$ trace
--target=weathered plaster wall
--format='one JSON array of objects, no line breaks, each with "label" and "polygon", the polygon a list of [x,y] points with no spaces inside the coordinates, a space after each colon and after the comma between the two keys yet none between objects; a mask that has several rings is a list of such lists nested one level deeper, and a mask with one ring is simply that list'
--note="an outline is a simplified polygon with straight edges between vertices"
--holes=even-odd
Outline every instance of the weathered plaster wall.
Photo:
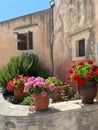
[{"label": "weathered plaster wall", "polygon": [[0,67],[6,63],[8,62],[6,61],[8,61],[10,56],[12,56],[16,54],[16,47],[15,40],[14,39],[12,30],[7,30],[5,27],[4,29],[0,28]]},{"label": "weathered plaster wall", "polygon": [[[80,30],[81,30],[90,26],[91,28],[90,36],[92,41],[93,41],[93,33],[92,28],[94,21],[94,1],[92,0],[58,0],[56,5],[54,9],[54,57],[55,71],[58,76],[63,80],[65,80],[65,76],[67,72],[71,65],[72,61],[72,53],[71,42],[72,38],[71,36],[72,32],[74,34]],[[90,42],[87,44],[91,44]]]},{"label": "weathered plaster wall", "polygon": [[95,23],[94,30],[95,34],[94,32],[95,39],[95,43],[94,41],[95,45],[95,51],[94,54],[95,52],[95,57],[97,65],[98,65],[98,45],[97,47],[98,39],[98,0],[94,0],[95,2]]},{"label": "weathered plaster wall", "polygon": [[48,10],[38,12],[36,13],[31,14],[20,17],[6,21],[0,23],[0,66],[1,66],[8,62],[11,56],[17,55],[25,51],[19,51],[17,50],[17,46],[16,42],[14,38],[13,32],[21,32],[32,31],[33,33],[33,50],[29,51],[35,53],[36,53],[41,61],[45,66],[47,68],[51,70],[51,62],[50,55],[51,31],[51,11],[50,9],[46,9]]}]

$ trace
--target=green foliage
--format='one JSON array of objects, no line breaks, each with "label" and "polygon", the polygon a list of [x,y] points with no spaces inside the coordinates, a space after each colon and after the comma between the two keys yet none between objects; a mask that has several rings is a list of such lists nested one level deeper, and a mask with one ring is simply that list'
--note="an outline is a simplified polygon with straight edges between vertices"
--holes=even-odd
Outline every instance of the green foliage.
[{"label": "green foliage", "polygon": [[90,70],[92,70],[92,65],[87,63],[85,63],[84,66],[80,65],[77,66],[74,70],[75,72],[81,76],[81,78],[84,78],[85,80],[85,75],[89,73]]},{"label": "green foliage", "polygon": [[22,100],[19,100],[15,98],[13,98],[9,101],[13,104],[21,104]]},{"label": "green foliage", "polygon": [[63,84],[63,83],[59,78],[55,77],[49,77],[45,80],[48,84],[53,83],[54,83],[55,86],[62,86]]},{"label": "green foliage", "polygon": [[74,86],[78,84],[80,86],[84,84],[85,83],[92,82],[90,81],[97,82],[98,80],[98,66],[94,64],[92,60],[85,60],[87,61],[82,61],[78,62],[72,66],[72,68],[68,71],[67,80],[66,79],[67,82],[70,81],[74,84]]},{"label": "green foliage", "polygon": [[37,55],[30,53],[24,53],[18,56],[12,57],[8,63],[7,66],[4,67],[0,69],[0,86],[5,87],[8,81],[13,79],[13,78],[18,76],[19,74],[23,74],[25,76],[36,76],[34,77],[40,76],[44,78],[47,78],[48,77],[48,73],[46,71],[43,67],[43,66],[39,60],[37,56]]},{"label": "green foliage", "polygon": [[12,57],[7,65],[7,69],[11,79],[12,79],[12,78],[17,76],[19,72],[18,65],[18,58],[16,57]]},{"label": "green foliage", "polygon": [[9,101],[13,104],[17,104],[28,105],[34,105],[34,102],[31,96],[27,96],[25,97],[20,100],[19,100],[14,97]]},{"label": "green foliage", "polygon": [[0,86],[5,87],[7,82],[8,82],[9,79],[10,81],[11,77],[7,68],[8,67],[2,67],[4,68],[0,69]]},{"label": "green foliage", "polygon": [[67,89],[62,90],[61,95],[63,101],[67,101],[72,99],[73,97],[74,99],[74,94],[76,93],[73,93],[73,89],[71,87],[67,87]]},{"label": "green foliage", "polygon": [[34,105],[34,102],[31,96],[28,96],[24,98],[22,102],[23,105]]}]

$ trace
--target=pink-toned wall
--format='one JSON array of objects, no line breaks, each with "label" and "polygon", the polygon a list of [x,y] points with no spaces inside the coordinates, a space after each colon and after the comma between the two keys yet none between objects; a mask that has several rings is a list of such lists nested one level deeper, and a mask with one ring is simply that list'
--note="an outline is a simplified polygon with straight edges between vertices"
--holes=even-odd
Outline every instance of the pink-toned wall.
[{"label": "pink-toned wall", "polygon": [[[54,9],[54,58],[55,74],[60,76],[58,77],[61,78],[64,82],[66,78],[66,75],[71,66],[74,62],[77,62],[77,59],[76,61],[72,60],[72,36],[76,37],[76,38],[79,37],[75,34],[77,34],[81,35],[83,33],[79,33],[85,28],[85,29],[91,27],[90,30],[90,35],[89,42],[87,44],[88,47],[86,51],[87,52],[87,56],[85,57],[89,57],[90,55],[94,58],[93,54],[94,52],[95,51],[91,52],[90,51],[89,47],[90,48],[92,44],[92,46],[91,51],[93,47],[92,42],[94,43],[94,39],[93,35],[94,33],[93,29],[94,19],[94,0],[76,0],[72,1],[66,0],[68,1],[62,0],[58,0],[56,5]],[[71,34],[72,34],[74,35],[71,36]],[[96,6],[98,5],[97,3]]]},{"label": "pink-toned wall", "polygon": [[51,10],[49,9],[46,10],[38,12],[23,16],[19,17],[9,20],[2,22],[0,22],[0,67],[1,67],[7,63],[11,57],[11,56],[15,56],[20,54],[21,53],[25,51],[21,51],[17,50],[17,44],[14,37],[13,32],[18,32],[22,33],[30,31],[34,32],[33,33],[33,50],[29,51],[36,54],[37,54],[40,60],[43,64],[45,67],[45,68],[49,70],[50,73],[51,69],[51,57],[50,53],[51,35]]},{"label": "pink-toned wall", "polygon": [[0,29],[0,67],[4,65],[8,62],[10,57],[16,55],[17,54],[16,49],[16,47],[14,39],[12,30],[7,30],[6,28],[4,29]]}]

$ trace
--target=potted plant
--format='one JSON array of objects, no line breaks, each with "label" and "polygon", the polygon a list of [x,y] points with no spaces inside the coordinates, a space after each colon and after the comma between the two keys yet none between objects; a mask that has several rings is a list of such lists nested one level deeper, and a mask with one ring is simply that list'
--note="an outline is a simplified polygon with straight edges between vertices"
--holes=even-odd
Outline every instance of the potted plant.
[{"label": "potted plant", "polygon": [[34,101],[34,104],[37,110],[42,111],[46,110],[47,108],[48,110],[49,100],[49,93],[53,91],[54,89],[54,84],[52,83],[48,83],[50,84],[46,83],[46,82],[44,78],[40,77],[35,77],[37,78],[33,77],[30,77],[24,85],[25,87],[24,88],[24,92],[30,94],[31,94],[32,97]]},{"label": "potted plant", "polygon": [[13,92],[16,99],[20,99],[26,95],[23,91],[24,89],[24,83],[27,81],[28,77],[29,76],[19,75],[18,76],[9,81],[8,82],[6,86],[6,88],[9,92]]},{"label": "potted plant", "polygon": [[66,84],[65,86],[63,83],[60,79],[54,76],[53,77],[49,77],[45,80],[49,85],[49,83],[53,83],[55,86],[53,93],[54,100],[60,102],[58,101],[62,101],[63,100],[62,96],[62,92],[66,91],[67,89],[68,91],[69,86]]},{"label": "potted plant", "polygon": [[81,61],[71,66],[73,67],[68,71],[67,80],[67,81],[71,81],[74,85],[75,86],[79,87],[78,88],[79,94],[81,95],[82,101],[83,103],[87,103],[91,104],[93,103],[93,99],[95,98],[97,90],[97,86],[96,83],[98,80],[98,67],[94,64],[92,60],[88,60],[83,62]]}]

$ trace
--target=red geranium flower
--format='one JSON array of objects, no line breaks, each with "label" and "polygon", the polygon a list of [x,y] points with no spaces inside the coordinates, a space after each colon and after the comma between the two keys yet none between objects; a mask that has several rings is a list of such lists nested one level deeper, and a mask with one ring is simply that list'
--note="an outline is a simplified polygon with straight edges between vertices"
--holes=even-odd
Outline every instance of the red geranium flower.
[{"label": "red geranium flower", "polygon": [[21,89],[21,87],[23,87],[25,82],[26,82],[29,77],[28,76],[18,75],[17,77],[12,79],[13,80],[8,81],[7,86],[6,84],[6,89],[9,91],[13,92],[15,88],[16,89],[18,90]]},{"label": "red geranium flower", "polygon": [[95,73],[93,72],[95,71],[91,70],[90,69],[89,74],[93,75]]},{"label": "red geranium flower", "polygon": [[72,67],[68,72],[67,80],[69,80],[74,84],[79,84],[79,86],[83,84],[84,83],[92,81],[97,81],[98,83],[98,68],[95,64],[94,65],[92,60],[89,60],[85,61],[81,61],[73,65]]},{"label": "red geranium flower", "polygon": [[90,74],[86,74],[86,79],[88,80],[92,79],[91,78]]},{"label": "red geranium flower", "polygon": [[75,68],[77,66],[74,64],[73,63],[72,68]]},{"label": "red geranium flower", "polygon": [[98,69],[97,67],[95,74],[98,76]]},{"label": "red geranium flower", "polygon": [[80,75],[76,73],[74,73],[74,75],[73,79],[75,80],[79,80],[80,79]]},{"label": "red geranium flower", "polygon": [[84,65],[84,62],[81,61],[77,64],[80,65]]},{"label": "red geranium flower", "polygon": [[70,80],[70,75],[71,74],[67,75],[67,79]]},{"label": "red geranium flower", "polygon": [[70,74],[68,74],[66,78],[65,82],[68,82],[70,79]]},{"label": "red geranium flower", "polygon": [[73,70],[71,69],[67,72],[72,73],[73,73]]},{"label": "red geranium flower", "polygon": [[91,60],[87,60],[88,64],[93,64],[93,61]]}]

